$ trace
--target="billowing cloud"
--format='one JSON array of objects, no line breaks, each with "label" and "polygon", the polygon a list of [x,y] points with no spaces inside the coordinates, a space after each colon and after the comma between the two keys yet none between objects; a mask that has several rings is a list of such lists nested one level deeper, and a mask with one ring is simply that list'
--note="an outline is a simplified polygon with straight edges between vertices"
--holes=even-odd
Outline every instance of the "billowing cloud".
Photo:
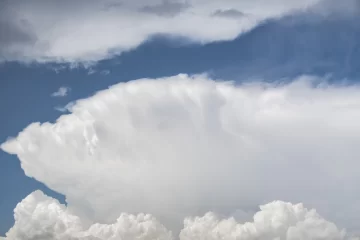
[{"label": "billowing cloud", "polygon": [[[175,36],[186,38],[198,43],[207,43],[216,41],[231,40],[269,18],[277,18],[296,11],[302,11],[320,2],[319,10],[328,11],[336,2],[329,0],[245,0],[241,1],[229,0],[224,1],[212,0],[135,0],[118,0],[90,1],[80,0],[75,1],[65,0],[60,2],[55,0],[19,0],[17,1],[1,1],[0,12],[0,51],[3,60],[14,61],[62,62],[81,63],[86,64],[103,59],[112,57],[116,54],[136,48],[150,37],[157,34]],[[238,13],[245,13],[242,18],[216,16],[238,16]],[[346,0],[342,5],[349,6],[353,0]]]},{"label": "billowing cloud", "polygon": [[290,240],[313,240],[318,239],[336,240],[345,239],[346,234],[344,230],[340,230],[336,225],[322,218],[314,209],[310,210],[304,208],[302,204],[293,205],[285,202],[277,201],[259,207],[261,210],[254,215],[253,222],[247,222],[244,224],[237,223],[234,218],[222,220],[212,213],[207,213],[204,217],[189,218],[184,221],[185,225],[180,234],[180,240],[192,240],[199,239],[214,240],[227,239],[232,240],[239,239],[250,240],[254,239],[259,240],[279,239]]},{"label": "billowing cloud", "polygon": [[156,79],[142,79],[115,85],[89,98],[77,101],[70,109],[71,113],[60,117],[55,123],[32,123],[14,138],[0,145],[4,151],[18,156],[25,174],[44,183],[52,189],[65,195],[71,211],[82,218],[95,222],[111,223],[123,212],[134,213],[144,212],[152,214],[172,230],[184,217],[201,215],[208,211],[214,211],[223,214],[230,214],[237,210],[251,213],[256,206],[275,200],[302,202],[336,223],[351,229],[356,228],[359,221],[358,209],[360,194],[356,183],[360,181],[358,172],[360,153],[358,146],[360,139],[360,86],[327,85],[321,78],[301,77],[288,84],[251,83],[238,85],[227,82],[214,81],[203,75],[197,76],[178,75],[173,77]]},{"label": "billowing cloud", "polygon": [[189,217],[184,220],[184,227],[181,231],[180,236],[176,237],[152,216],[147,214],[132,215],[123,213],[117,219],[115,223],[109,224],[101,224],[97,223],[86,226],[79,217],[75,216],[67,208],[51,198],[46,196],[39,190],[31,194],[18,204],[14,212],[15,220],[14,226],[8,231],[6,240],[37,240],[41,239],[52,240],[109,240],[114,239],[131,240],[135,239],[144,240],[170,240],[174,239],[187,240],[220,240],[224,239],[257,240],[279,239],[290,240],[340,240],[351,239],[343,229],[339,229],[335,224],[324,219],[314,209],[308,210],[301,204],[294,204],[277,201],[261,206],[259,211],[253,216],[253,220],[245,223],[239,223],[234,218],[220,219],[213,213],[209,212],[202,217]]},{"label": "billowing cloud", "polygon": [[103,224],[92,224],[89,228],[85,227],[80,218],[71,214],[65,206],[59,204],[57,200],[51,198],[46,196],[40,191],[36,191],[28,196],[20,203],[19,203],[14,211],[15,223],[13,227],[8,231],[6,240],[38,240],[42,239],[51,240],[108,240],[113,239],[134,240],[132,239],[147,240],[153,239],[162,240],[172,240],[171,232],[167,230],[154,218],[150,215],[141,214],[135,215],[123,214],[117,219],[115,223],[107,225]]},{"label": "billowing cloud", "polygon": [[53,97],[64,97],[68,95],[69,91],[71,91],[71,88],[67,87],[63,87],[65,86],[61,87],[55,92],[50,95]]}]

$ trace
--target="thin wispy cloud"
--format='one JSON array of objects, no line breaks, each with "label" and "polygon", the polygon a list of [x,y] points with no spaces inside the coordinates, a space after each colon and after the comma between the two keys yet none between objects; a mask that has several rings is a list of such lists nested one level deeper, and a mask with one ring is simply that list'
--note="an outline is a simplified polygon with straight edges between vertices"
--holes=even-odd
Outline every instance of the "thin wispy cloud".
[{"label": "thin wispy cloud", "polygon": [[100,74],[104,76],[109,75],[110,74],[110,70],[103,70],[99,72],[101,73]]},{"label": "thin wispy cloud", "polygon": [[96,70],[92,68],[89,68],[87,73],[88,75],[92,75],[92,74],[96,73]]},{"label": "thin wispy cloud", "polygon": [[110,70],[106,69],[102,70],[98,70],[93,68],[89,68],[87,72],[88,75],[92,75],[96,73],[100,74],[101,75],[105,76],[110,74]]},{"label": "thin wispy cloud", "polygon": [[56,106],[54,109],[60,112],[66,113],[64,112],[70,112],[72,107],[76,104],[73,102],[71,102],[69,103],[64,106]]},{"label": "thin wispy cloud", "polygon": [[58,91],[52,93],[51,96],[54,97],[64,97],[68,95],[71,90],[71,88],[67,87],[63,87],[65,86],[61,87],[57,90]]}]

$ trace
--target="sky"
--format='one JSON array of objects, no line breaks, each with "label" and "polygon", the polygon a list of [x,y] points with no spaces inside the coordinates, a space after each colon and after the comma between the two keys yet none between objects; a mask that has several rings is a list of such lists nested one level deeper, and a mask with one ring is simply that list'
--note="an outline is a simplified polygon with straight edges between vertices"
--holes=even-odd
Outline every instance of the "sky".
[{"label": "sky", "polygon": [[215,240],[219,239],[344,240],[359,239],[359,170],[360,114],[360,25],[360,2],[356,0],[337,1],[333,0],[243,0],[189,0],[83,1],[7,0],[0,3],[0,234],[0,240],[71,239],[76,240],[145,239]]}]

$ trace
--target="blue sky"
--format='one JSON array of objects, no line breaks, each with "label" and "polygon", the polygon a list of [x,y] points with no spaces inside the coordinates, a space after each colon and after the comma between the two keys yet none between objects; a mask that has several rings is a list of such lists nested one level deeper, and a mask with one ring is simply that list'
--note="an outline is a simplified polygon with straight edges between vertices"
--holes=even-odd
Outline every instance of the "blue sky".
[{"label": "blue sky", "polygon": [[[89,53],[89,57],[93,62],[94,56],[100,56],[92,66],[69,66],[75,62],[76,57],[69,55],[59,56],[64,60],[58,61],[55,55],[43,57],[36,53],[26,51],[22,60],[18,53],[25,50],[17,50],[15,55],[4,50],[0,52],[8,60],[0,63],[0,107],[1,111],[0,126],[0,142],[5,142],[10,137],[16,137],[25,127],[34,122],[53,122],[64,113],[55,109],[73,101],[89,97],[98,91],[118,83],[143,78],[153,79],[182,73],[191,74],[208,73],[213,79],[231,80],[239,84],[248,81],[277,82],[290,82],[297,77],[307,75],[316,76],[332,83],[346,83],[352,85],[356,85],[360,76],[360,37],[359,14],[333,12],[323,15],[315,11],[287,14],[276,19],[266,18],[249,31],[239,35],[237,38],[224,41],[207,39],[205,44],[200,44],[196,39],[170,38],[165,34],[151,36],[143,43],[118,54],[105,55]],[[58,199],[61,203],[65,203],[64,195],[55,192],[33,178],[26,177],[17,156],[0,151],[0,236],[4,235],[14,224],[13,211],[19,202],[32,192],[39,189],[49,196]],[[50,96],[61,87],[67,87],[71,90],[65,96],[59,97]],[[80,64],[88,55],[79,53]],[[345,227],[352,228],[355,226],[339,222]],[[37,63],[27,63],[29,56]]]}]

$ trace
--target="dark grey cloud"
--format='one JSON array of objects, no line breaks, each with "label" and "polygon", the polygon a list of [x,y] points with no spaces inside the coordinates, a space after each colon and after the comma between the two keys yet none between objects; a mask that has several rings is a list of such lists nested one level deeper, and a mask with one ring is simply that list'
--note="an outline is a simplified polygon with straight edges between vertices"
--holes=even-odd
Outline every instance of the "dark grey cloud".
[{"label": "dark grey cloud", "polygon": [[143,12],[145,12],[167,17],[172,17],[180,13],[190,7],[190,4],[186,2],[182,2],[170,0],[163,0],[160,4],[148,6],[146,6],[140,9]]},{"label": "dark grey cloud", "polygon": [[16,8],[12,5],[10,1],[4,1],[0,3],[0,49],[15,44],[33,43],[36,39],[35,35],[31,30],[31,26],[29,22],[19,16],[16,12]]},{"label": "dark grey cloud", "polygon": [[224,17],[233,18],[237,18],[245,16],[245,14],[244,13],[239,11],[235,9],[231,9],[221,10],[220,9],[216,11],[211,15],[218,17]]},{"label": "dark grey cloud", "polygon": [[19,23],[15,23],[6,19],[0,18],[0,47],[4,47],[10,45],[18,43],[31,43],[35,41],[36,39],[35,35],[30,31],[27,29],[28,24],[25,20],[21,20]]},{"label": "dark grey cloud", "polygon": [[120,8],[123,6],[123,3],[119,1],[113,1],[115,2],[105,3],[103,10],[105,11],[109,11]]},{"label": "dark grey cloud", "polygon": [[27,20],[19,18],[13,10],[8,3],[8,1],[5,1],[0,4],[0,60],[9,59],[5,56],[9,55],[7,53],[11,52],[13,56],[20,54],[19,51],[19,46],[26,47],[30,47],[35,44],[37,39],[36,35],[32,29],[31,24]]}]

